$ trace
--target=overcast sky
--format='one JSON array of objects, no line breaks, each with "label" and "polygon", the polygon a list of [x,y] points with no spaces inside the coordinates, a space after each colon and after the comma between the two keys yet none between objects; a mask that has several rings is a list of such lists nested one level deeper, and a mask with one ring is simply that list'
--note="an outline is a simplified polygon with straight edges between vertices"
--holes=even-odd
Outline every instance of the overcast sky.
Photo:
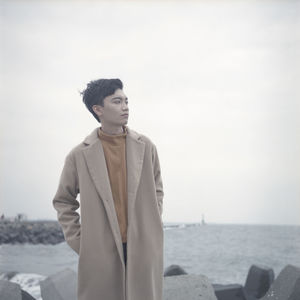
[{"label": "overcast sky", "polygon": [[199,222],[203,213],[208,223],[300,224],[300,103],[299,82],[300,76],[299,1],[121,1],[48,1],[1,1],[1,162],[0,212],[10,217],[23,212],[31,219],[56,219],[56,213],[52,203],[66,154],[96,127],[100,126],[84,106],[79,93],[90,80],[101,78],[120,78],[124,84],[124,91],[129,99],[129,127],[148,136],[156,145],[158,150],[165,193],[163,222]]}]

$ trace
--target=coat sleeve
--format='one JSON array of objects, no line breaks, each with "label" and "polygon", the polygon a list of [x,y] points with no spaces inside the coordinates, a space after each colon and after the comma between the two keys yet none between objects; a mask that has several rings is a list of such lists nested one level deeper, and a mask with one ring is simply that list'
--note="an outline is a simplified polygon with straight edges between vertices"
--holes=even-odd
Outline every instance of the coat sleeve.
[{"label": "coat sleeve", "polygon": [[78,254],[80,249],[80,233],[81,229],[80,220],[80,215],[76,210],[80,207],[79,203],[76,199],[79,192],[78,177],[75,161],[72,155],[71,151],[67,156],[65,160],[64,166],[61,174],[58,188],[54,198],[52,202],[54,207],[57,212],[57,217],[63,231],[65,239],[69,246]]},{"label": "coat sleeve", "polygon": [[152,159],[153,163],[154,177],[156,189],[156,194],[157,202],[160,214],[162,217],[163,209],[163,199],[164,195],[162,179],[161,174],[160,164],[156,146],[154,144],[153,146],[153,150]]}]

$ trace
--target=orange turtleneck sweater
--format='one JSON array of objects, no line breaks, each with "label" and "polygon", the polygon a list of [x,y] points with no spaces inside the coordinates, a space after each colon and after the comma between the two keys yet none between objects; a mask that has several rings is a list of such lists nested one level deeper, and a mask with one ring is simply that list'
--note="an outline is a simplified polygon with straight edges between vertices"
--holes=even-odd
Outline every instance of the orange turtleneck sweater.
[{"label": "orange turtleneck sweater", "polygon": [[122,241],[123,243],[127,242],[127,226],[128,222],[127,211],[128,207],[127,190],[127,184],[126,157],[126,140],[127,130],[126,126],[123,126],[123,134],[111,135],[103,132],[101,126],[98,131],[98,137],[100,138],[103,148],[110,182],[116,213],[118,219]]}]

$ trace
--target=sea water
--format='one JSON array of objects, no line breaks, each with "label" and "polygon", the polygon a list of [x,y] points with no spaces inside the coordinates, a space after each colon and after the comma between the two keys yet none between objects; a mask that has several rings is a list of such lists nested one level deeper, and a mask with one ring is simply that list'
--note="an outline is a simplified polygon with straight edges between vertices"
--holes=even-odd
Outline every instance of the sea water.
[{"label": "sea water", "polygon": [[[188,274],[202,274],[207,276],[211,283],[227,284],[232,283],[244,284],[251,264],[261,265],[273,268],[276,276],[288,263],[300,267],[300,226],[258,225],[232,225],[210,224],[209,225],[168,223],[164,225],[164,268],[174,264],[180,265]],[[56,245],[32,245],[28,244],[18,245],[0,244],[0,272],[3,278],[8,271],[16,271],[20,273],[13,277],[11,281],[17,282],[37,299],[41,299],[40,295],[39,282],[48,276],[67,268],[77,271],[78,255],[64,242]]]}]

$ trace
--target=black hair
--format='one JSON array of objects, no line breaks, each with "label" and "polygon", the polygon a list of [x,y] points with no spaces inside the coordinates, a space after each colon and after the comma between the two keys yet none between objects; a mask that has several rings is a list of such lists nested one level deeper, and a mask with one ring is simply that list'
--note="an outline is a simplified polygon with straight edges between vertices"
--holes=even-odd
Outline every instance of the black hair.
[{"label": "black hair", "polygon": [[100,118],[96,115],[92,108],[93,105],[99,105],[104,106],[103,100],[108,96],[114,94],[117,89],[123,89],[123,84],[121,80],[119,79],[100,79],[96,80],[93,80],[88,83],[86,89],[79,93],[83,96],[83,101],[89,111],[91,112],[98,122],[101,122]]}]

